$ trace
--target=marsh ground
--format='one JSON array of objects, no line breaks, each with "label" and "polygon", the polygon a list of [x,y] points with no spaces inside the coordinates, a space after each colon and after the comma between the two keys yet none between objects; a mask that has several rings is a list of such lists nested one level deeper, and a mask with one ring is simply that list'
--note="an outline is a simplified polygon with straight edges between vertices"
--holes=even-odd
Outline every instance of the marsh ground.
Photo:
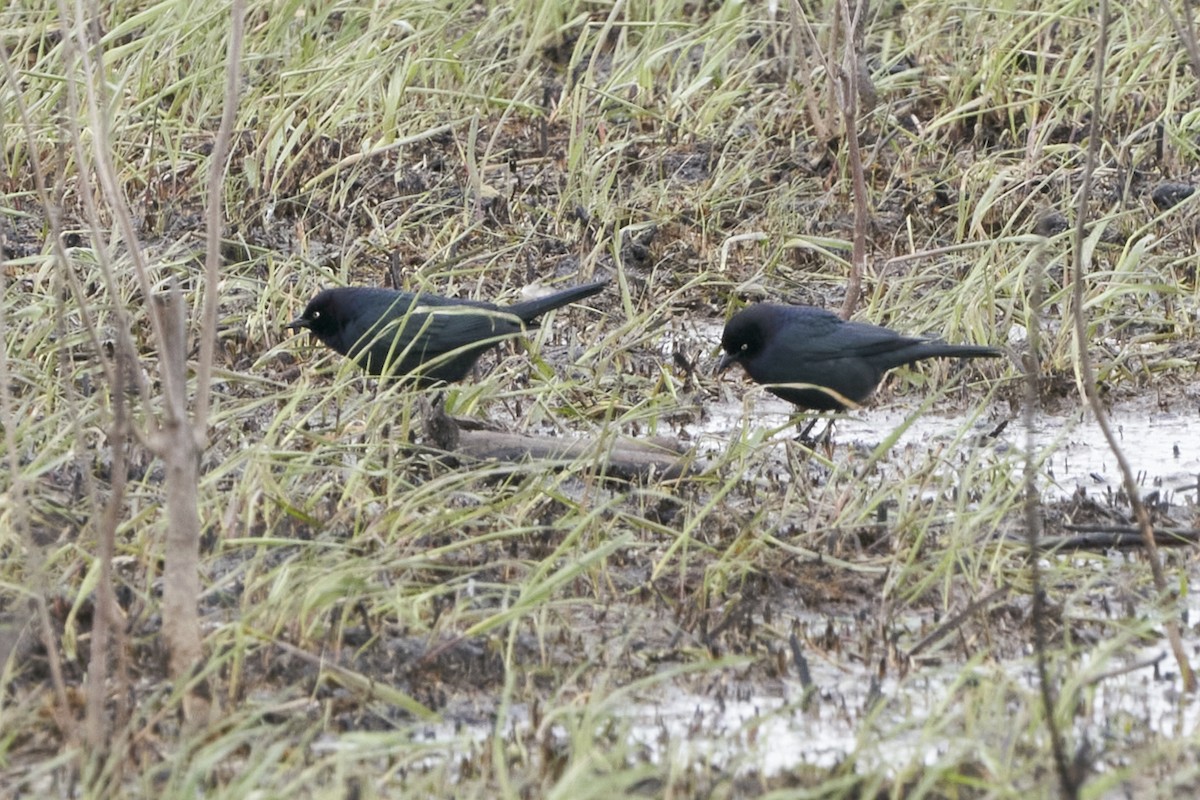
[{"label": "marsh ground", "polygon": [[[839,420],[829,445],[801,442],[784,407],[734,374],[717,381],[709,371],[723,319],[760,298],[840,306],[852,247],[854,195],[840,108],[828,75],[842,52],[829,3],[445,3],[250,4],[237,135],[228,174],[214,399],[201,480],[204,678],[215,712],[203,727],[180,725],[182,691],[167,678],[161,632],[163,466],[132,439],[114,568],[122,631],[107,699],[112,746],[89,753],[60,714],[82,714],[100,521],[112,484],[114,403],[102,363],[121,323],[133,332],[150,385],[158,381],[146,305],[93,174],[96,141],[106,142],[160,289],[174,282],[200,308],[205,179],[221,104],[228,9],[115,2],[87,10],[87,40],[105,52],[99,117],[88,118],[77,31],[39,3],[0,10],[8,77],[2,87],[5,405],[7,477],[2,479],[0,781],[12,793],[62,796],[1053,797],[1057,783],[1034,666],[1022,499],[1029,460],[1047,535],[1130,526],[1129,502],[1079,392],[1067,273],[1086,150],[1097,12],[1085,3],[876,4],[863,21],[859,131],[870,213],[861,318],[905,330],[1010,347],[1011,360],[929,365],[891,377],[871,406]],[[1196,229],[1196,75],[1160,6],[1113,3],[1102,95],[1100,159],[1088,206],[1086,310],[1098,380],[1159,528],[1196,528],[1200,414]],[[1138,550],[1081,546],[1042,555],[1055,711],[1087,797],[1188,796],[1200,781],[1194,705],[1161,638],[1165,620],[1181,617],[1189,655],[1197,653],[1191,546],[1163,550],[1175,596],[1160,597]],[[449,413],[510,431],[594,442],[570,464],[452,462],[421,449],[430,394],[377,383],[283,327],[323,285],[370,283],[487,299],[607,276],[612,290],[549,318],[523,342],[501,348],[443,398]],[[605,470],[615,435],[671,441],[693,468],[682,476],[615,479]],[[1033,324],[1042,336],[1033,438],[1023,426],[1023,357]],[[38,635],[32,598],[45,598],[55,652]],[[136,424],[152,418],[157,401],[130,400]],[[66,258],[46,242],[60,218]],[[97,275],[111,261],[117,295]]]}]

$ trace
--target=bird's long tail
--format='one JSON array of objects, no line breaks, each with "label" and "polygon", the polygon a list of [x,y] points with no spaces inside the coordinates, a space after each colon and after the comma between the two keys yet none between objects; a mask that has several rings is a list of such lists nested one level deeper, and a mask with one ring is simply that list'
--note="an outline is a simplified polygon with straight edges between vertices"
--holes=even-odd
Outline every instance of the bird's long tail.
[{"label": "bird's long tail", "polygon": [[608,280],[572,287],[543,297],[517,303],[503,310],[517,317],[528,324],[544,313],[591,296],[599,292],[609,284]]},{"label": "bird's long tail", "polygon": [[992,358],[1004,356],[1004,352],[1000,349],[991,347],[975,345],[957,345],[933,341],[926,341],[907,350],[905,354],[907,358],[903,363],[911,364],[917,361],[933,358]]}]

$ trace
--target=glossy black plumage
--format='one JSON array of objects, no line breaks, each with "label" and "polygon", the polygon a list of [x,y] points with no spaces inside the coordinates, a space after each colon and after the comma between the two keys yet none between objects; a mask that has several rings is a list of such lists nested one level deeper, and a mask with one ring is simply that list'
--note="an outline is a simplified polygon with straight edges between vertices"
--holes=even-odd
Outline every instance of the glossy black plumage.
[{"label": "glossy black plumage", "polygon": [[[865,402],[888,370],[932,357],[964,358],[999,357],[1003,352],[991,347],[948,344],[930,339],[904,336],[887,328],[859,322],[847,322],[831,312],[816,307],[755,304],[734,315],[725,326],[721,344],[724,353],[717,369],[719,373],[733,363],[740,363],[752,379],[776,395],[800,407],[816,410],[838,410]],[[828,389],[798,387],[795,383]]]},{"label": "glossy black plumage", "polygon": [[309,302],[302,316],[288,324],[288,328],[309,330],[328,347],[353,359],[371,375],[411,376],[424,385],[462,380],[470,371],[481,354],[519,332],[540,315],[598,293],[607,285],[607,280],[566,289],[547,296],[502,307],[487,302],[453,299],[425,293],[416,294],[380,288],[352,287],[324,289]]}]

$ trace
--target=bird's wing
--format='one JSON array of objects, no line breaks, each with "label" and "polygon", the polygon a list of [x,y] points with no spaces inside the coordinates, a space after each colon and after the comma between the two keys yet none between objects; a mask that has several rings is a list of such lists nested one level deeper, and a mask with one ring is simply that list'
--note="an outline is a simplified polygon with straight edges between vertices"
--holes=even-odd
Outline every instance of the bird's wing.
[{"label": "bird's wing", "polygon": [[845,358],[849,356],[868,357],[890,352],[919,343],[925,340],[902,336],[889,329],[867,323],[857,322],[843,322],[831,313],[792,318],[787,327],[786,341],[803,361],[819,361]]},{"label": "bird's wing", "polygon": [[403,345],[419,337],[422,341],[418,347],[428,358],[450,353],[476,345],[492,345],[520,331],[523,327],[518,319],[493,307],[438,303],[427,305],[419,301],[404,321]]},{"label": "bird's wing", "polygon": [[462,301],[429,294],[398,293],[385,290],[363,290],[358,294],[356,307],[363,312],[344,319],[337,348],[342,352],[370,349],[378,356],[384,356],[391,352],[398,355],[410,350],[434,356],[509,334],[520,329],[519,322],[490,304],[477,301]]}]

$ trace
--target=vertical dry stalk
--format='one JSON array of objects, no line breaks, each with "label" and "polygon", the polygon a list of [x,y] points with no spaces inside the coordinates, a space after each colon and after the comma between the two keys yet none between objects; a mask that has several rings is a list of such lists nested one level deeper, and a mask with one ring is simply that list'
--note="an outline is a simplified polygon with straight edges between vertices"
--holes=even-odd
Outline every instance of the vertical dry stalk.
[{"label": "vertical dry stalk", "polygon": [[857,129],[858,122],[859,48],[863,12],[866,6],[866,0],[856,0],[852,13],[848,0],[838,0],[837,15],[843,24],[843,59],[838,71],[837,94],[843,120],[843,133],[847,147],[847,156],[851,171],[853,190],[855,218],[851,264],[841,316],[848,319],[857,307],[861,293],[862,275],[866,258],[866,231],[870,223],[867,193]]},{"label": "vertical dry stalk", "polygon": [[[13,518],[11,527],[29,543],[31,586],[46,586],[46,582],[38,579],[42,572],[42,550],[32,539],[26,517],[28,506],[24,499],[25,487],[21,474],[13,421],[7,350],[3,333],[6,328],[3,304],[0,304],[0,418],[3,422],[5,442],[11,479],[10,496]],[[51,711],[65,741],[74,741],[76,732],[55,635],[44,593],[39,590],[31,592],[43,645],[46,650],[56,705]],[[0,40],[0,60],[6,80],[13,90],[13,98],[30,148],[29,155],[39,196],[46,208],[55,253],[65,264],[65,252],[62,245],[60,216],[51,203],[34,138],[33,127],[21,94],[20,85],[4,43]],[[7,269],[0,269],[0,295],[5,294],[4,276],[8,274]],[[0,229],[0,255],[9,252]]]},{"label": "vertical dry stalk", "polygon": [[202,451],[201,444],[189,417],[186,400],[187,342],[185,303],[180,291],[174,286],[166,295],[155,295],[153,309],[164,335],[160,352],[160,370],[165,392],[165,405],[159,431],[150,439],[152,447],[165,463],[168,525],[165,543],[163,609],[163,631],[170,649],[170,672],[177,680],[188,677],[201,662],[202,654],[197,605],[200,589],[198,564],[200,531],[198,507],[199,462]]},{"label": "vertical dry stalk", "polygon": [[[822,54],[819,42],[798,0],[792,0],[789,4],[790,36],[793,53],[790,65],[792,80],[802,88],[809,119],[813,126],[815,140],[822,143],[828,142],[832,135],[832,125],[827,121],[817,94],[809,77],[813,70],[806,55],[806,40],[816,58],[820,58]],[[824,69],[829,85],[831,96],[836,92],[833,80],[833,71],[829,63],[825,62]],[[799,67],[804,67],[803,74],[799,74]],[[802,29],[806,36],[801,36]]]},{"label": "vertical dry stalk", "polygon": [[[150,322],[159,355],[164,397],[163,411],[155,430],[140,436],[165,463],[167,478],[167,525],[163,617],[172,677],[185,680],[201,664],[202,650],[198,615],[200,522],[198,510],[199,463],[206,439],[210,384],[215,350],[222,217],[221,194],[238,95],[243,10],[241,2],[233,3],[224,111],[213,153],[208,185],[208,225],[205,293],[194,415],[189,413],[187,378],[188,333],[184,299],[175,287],[164,297],[155,296],[150,266],[140,248],[137,234],[111,159],[111,140],[103,95],[102,53],[89,45],[89,20],[99,18],[99,10],[77,0],[70,15],[64,1],[59,4],[70,58],[77,58],[83,75],[90,132],[95,143],[91,153],[84,153],[78,129],[72,131],[79,165],[91,164],[109,209],[128,248],[133,265],[133,275],[144,299],[152,303]],[[98,210],[92,205],[87,169],[81,169],[80,178],[89,222],[97,235],[99,260],[111,298],[120,298],[119,284],[102,241]],[[132,363],[137,361],[125,315],[118,310],[118,352]],[[119,393],[123,363],[106,363],[106,373]],[[197,697],[189,697],[188,715],[204,715],[204,707]],[[125,411],[116,409],[117,431]],[[143,401],[148,400],[148,389],[142,384]],[[68,80],[70,97],[74,82]],[[77,299],[82,295],[73,284]]]},{"label": "vertical dry stalk", "polygon": [[1046,653],[1046,606],[1040,567],[1040,543],[1042,532],[1042,510],[1036,482],[1037,478],[1035,428],[1036,411],[1039,405],[1040,357],[1040,327],[1043,304],[1043,287],[1046,245],[1044,240],[1037,245],[1037,256],[1033,261],[1033,274],[1028,325],[1028,349],[1025,365],[1025,394],[1022,414],[1026,437],[1024,475],[1024,513],[1030,569],[1032,601],[1030,614],[1034,633],[1034,648],[1042,706],[1062,795],[1066,798],[1077,798],[1079,793],[1079,782],[1067,759],[1064,739],[1056,715],[1057,693],[1048,671]]},{"label": "vertical dry stalk", "polygon": [[[1080,374],[1086,399],[1117,463],[1122,476],[1123,486],[1132,508],[1142,536],[1156,589],[1162,598],[1168,598],[1168,589],[1149,514],[1141,500],[1134,474],[1113,432],[1106,412],[1097,393],[1095,375],[1087,345],[1087,328],[1084,310],[1084,284],[1087,266],[1084,262],[1084,231],[1093,174],[1098,157],[1103,83],[1106,60],[1108,21],[1108,0],[1101,0],[1100,12],[1101,16],[1094,61],[1096,66],[1086,163],[1077,206],[1077,216],[1073,233],[1073,266],[1072,311]],[[1196,689],[1196,680],[1184,650],[1178,620],[1170,616],[1165,625],[1167,636],[1180,670],[1185,691],[1192,694]]]},{"label": "vertical dry stalk", "polygon": [[233,139],[233,126],[238,114],[238,104],[241,81],[241,47],[246,37],[246,10],[244,0],[234,0],[229,8],[229,51],[226,55],[226,83],[222,105],[221,126],[217,128],[216,142],[212,143],[212,160],[209,164],[209,182],[206,188],[204,256],[204,317],[200,326],[200,360],[196,368],[196,424],[199,437],[205,438],[208,430],[210,391],[212,384],[212,362],[215,358],[217,339],[217,291],[221,282],[221,235],[224,219],[221,191],[228,166],[229,149]]},{"label": "vertical dry stalk", "polygon": [[[841,316],[848,319],[857,307],[861,294],[861,284],[866,258],[866,233],[869,223],[869,209],[861,150],[858,139],[859,86],[860,80],[859,53],[862,36],[862,22],[867,6],[867,0],[855,0],[852,11],[848,0],[835,0],[833,7],[834,20],[830,27],[828,58],[823,55],[821,45],[798,2],[793,0],[789,5],[791,37],[794,51],[793,65],[808,66],[803,32],[814,58],[821,59],[827,81],[832,116],[834,107],[841,116],[841,125],[852,179],[855,219],[850,272]],[[825,143],[834,136],[835,122],[825,120],[810,81],[800,78],[816,139]],[[842,43],[840,64],[834,59],[840,37]]]},{"label": "vertical dry stalk", "polygon": [[[100,571],[97,585],[87,681],[85,735],[89,746],[95,752],[105,747],[110,738],[107,729],[105,707],[107,698],[109,642],[115,632],[121,640],[120,615],[113,588],[112,561],[115,551],[116,532],[124,505],[124,498],[127,476],[126,450],[130,435],[126,393],[126,376],[139,369],[136,363],[128,363],[121,351],[117,351],[112,391],[113,419],[108,438],[112,455],[110,472],[112,477],[110,493],[97,532],[97,559]],[[125,714],[119,710],[116,721],[123,724]],[[123,699],[124,693],[119,691],[117,697]]]},{"label": "vertical dry stalk", "polygon": [[1182,23],[1174,12],[1168,0],[1159,0],[1159,5],[1167,17],[1188,54],[1189,58],[1189,64],[1195,77],[1200,80],[1200,45],[1197,40],[1195,25],[1190,2],[1181,3],[1184,19]]},{"label": "vertical dry stalk", "polygon": [[[6,318],[4,304],[0,303],[0,421],[3,425],[8,464],[12,483],[9,492],[11,526],[27,543],[32,587],[45,586],[47,582],[39,578],[43,572],[44,561],[41,547],[34,542],[27,515],[28,504],[24,496],[27,488],[21,474],[12,404],[7,348],[3,334],[6,329]],[[51,710],[60,733],[66,741],[74,741],[75,735],[72,714],[53,627],[45,595],[41,590],[31,589],[30,593],[47,658],[56,701]],[[0,268],[0,295],[5,291],[4,270]],[[4,236],[0,232],[0,253],[4,252]]]}]

